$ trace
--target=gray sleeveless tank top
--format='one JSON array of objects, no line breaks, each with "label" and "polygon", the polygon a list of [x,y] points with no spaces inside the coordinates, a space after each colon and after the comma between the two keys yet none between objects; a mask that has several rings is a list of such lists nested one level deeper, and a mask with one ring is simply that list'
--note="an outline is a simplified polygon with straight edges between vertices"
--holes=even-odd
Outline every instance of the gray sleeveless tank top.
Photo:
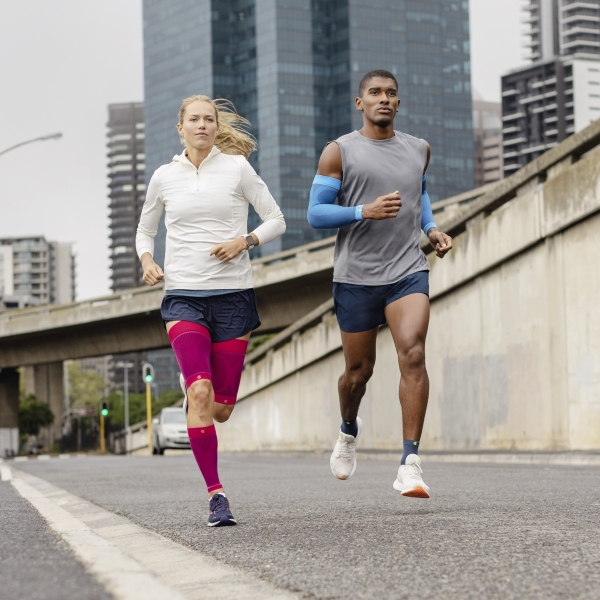
[{"label": "gray sleeveless tank top", "polygon": [[341,152],[343,171],[342,183],[337,202],[342,206],[354,206],[371,203],[378,197],[398,190],[403,205],[395,218],[376,221],[367,219],[339,228],[336,240],[333,282],[363,285],[382,285],[395,283],[404,277],[418,271],[428,270],[428,262],[419,245],[420,235],[422,176],[426,164],[427,148],[425,141],[395,130],[394,138],[384,140],[372,140],[355,131],[336,140]]}]

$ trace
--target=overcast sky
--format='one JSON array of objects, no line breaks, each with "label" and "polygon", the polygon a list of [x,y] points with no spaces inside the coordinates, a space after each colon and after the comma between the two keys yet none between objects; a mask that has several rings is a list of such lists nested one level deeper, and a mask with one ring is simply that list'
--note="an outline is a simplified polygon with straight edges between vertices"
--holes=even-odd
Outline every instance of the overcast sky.
[{"label": "overcast sky", "polygon": [[[43,235],[50,240],[74,242],[77,259],[77,297],[83,299],[108,293],[110,288],[106,146],[107,104],[143,100],[143,61],[141,0],[0,0],[0,151],[21,141],[56,132],[64,133],[62,140],[32,144],[0,157],[0,237]],[[485,99],[499,100],[500,74],[522,64],[520,0],[471,0],[471,37],[473,86]]]}]

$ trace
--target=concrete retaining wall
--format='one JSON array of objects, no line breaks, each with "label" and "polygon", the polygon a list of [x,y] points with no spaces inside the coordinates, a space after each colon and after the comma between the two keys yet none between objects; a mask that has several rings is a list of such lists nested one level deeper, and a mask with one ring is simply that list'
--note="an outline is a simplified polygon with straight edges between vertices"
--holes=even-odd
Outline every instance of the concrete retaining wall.
[{"label": "concrete retaining wall", "polygon": [[[463,233],[455,238],[455,250],[442,261],[431,257],[432,316],[427,345],[427,361],[431,382],[430,402],[423,440],[424,448],[444,450],[490,449],[544,450],[600,448],[600,311],[597,307],[600,290],[600,270],[597,254],[600,226],[600,155],[596,152],[571,165],[570,159],[548,171],[546,183],[526,186],[517,197],[485,218],[474,219]],[[329,314],[315,327],[292,338],[288,343],[246,368],[241,389],[241,399],[230,421],[219,427],[220,448],[230,450],[276,449],[331,449],[340,423],[336,381],[343,368],[339,331],[334,316]],[[365,422],[362,448],[390,449],[401,448],[401,417],[397,395],[399,380],[396,356],[388,329],[380,330],[377,364],[360,412]]]}]

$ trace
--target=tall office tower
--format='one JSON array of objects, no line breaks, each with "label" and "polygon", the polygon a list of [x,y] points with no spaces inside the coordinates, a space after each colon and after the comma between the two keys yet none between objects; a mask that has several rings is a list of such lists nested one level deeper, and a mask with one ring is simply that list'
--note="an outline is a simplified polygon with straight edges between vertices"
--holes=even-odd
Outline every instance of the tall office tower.
[{"label": "tall office tower", "polygon": [[[395,127],[429,141],[433,152],[428,178],[433,201],[450,196],[473,187],[473,160],[468,3],[457,0],[327,0],[174,0],[168,3],[157,0],[144,0],[144,48],[147,181],[156,168],[182,150],[175,127],[181,99],[196,93],[231,99],[240,113],[251,120],[260,151],[250,159],[281,206],[287,221],[286,235],[258,250],[268,253],[305,243],[334,232],[315,232],[306,221],[307,198],[320,154],[326,142],[362,126],[360,114],[353,106],[362,74],[376,68],[391,70],[398,79],[402,103]],[[164,256],[164,226],[155,243],[155,258],[161,263]]]},{"label": "tall office tower", "polygon": [[143,285],[141,268],[135,249],[135,235],[145,197],[144,112],[144,103],[109,104],[109,115],[107,139],[108,152],[110,215],[111,222],[110,226],[112,274],[112,290],[116,292]]},{"label": "tall office tower", "polygon": [[523,22],[527,27],[524,33],[525,38],[524,47],[529,49],[529,53],[524,57],[532,61],[551,59],[559,55],[600,59],[600,0],[531,0],[523,7],[526,17]]},{"label": "tall office tower", "polygon": [[526,15],[525,47],[530,51],[525,57],[533,62],[529,65],[512,71],[502,77],[503,152],[505,176],[510,174],[600,117],[600,0],[531,0],[524,8]]},{"label": "tall office tower", "polygon": [[503,178],[502,161],[502,138],[501,103],[486,101],[474,94],[473,103],[474,160],[475,182],[476,188]]},{"label": "tall office tower", "polygon": [[[107,138],[109,178],[111,256],[112,266],[112,291],[117,292],[143,285],[141,265],[135,249],[135,235],[145,197],[145,163],[144,146],[145,142],[144,103],[133,103],[113,104],[108,107],[109,114]],[[142,352],[113,355],[109,370],[113,386],[117,389],[122,389],[124,381],[124,370],[114,366],[120,362],[133,363],[133,367],[129,371],[129,387],[132,392],[139,393],[143,392],[142,375],[142,365],[147,359],[147,353]],[[94,361],[98,363],[93,369],[104,375],[105,359],[101,357],[97,359],[87,359],[86,368],[91,369]]]},{"label": "tall office tower", "polygon": [[0,238],[0,308],[20,308],[28,306],[52,303],[66,303],[75,301],[75,260],[71,243],[49,242],[43,236],[24,238]]}]

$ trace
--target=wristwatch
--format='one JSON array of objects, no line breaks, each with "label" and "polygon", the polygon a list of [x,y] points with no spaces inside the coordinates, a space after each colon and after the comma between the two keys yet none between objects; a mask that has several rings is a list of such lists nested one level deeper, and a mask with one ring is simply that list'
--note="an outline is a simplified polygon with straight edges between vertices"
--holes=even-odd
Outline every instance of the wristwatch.
[{"label": "wristwatch", "polygon": [[246,235],[244,236],[243,236],[248,246],[248,250],[249,249],[255,246],[255,242],[253,237],[250,235]]}]

